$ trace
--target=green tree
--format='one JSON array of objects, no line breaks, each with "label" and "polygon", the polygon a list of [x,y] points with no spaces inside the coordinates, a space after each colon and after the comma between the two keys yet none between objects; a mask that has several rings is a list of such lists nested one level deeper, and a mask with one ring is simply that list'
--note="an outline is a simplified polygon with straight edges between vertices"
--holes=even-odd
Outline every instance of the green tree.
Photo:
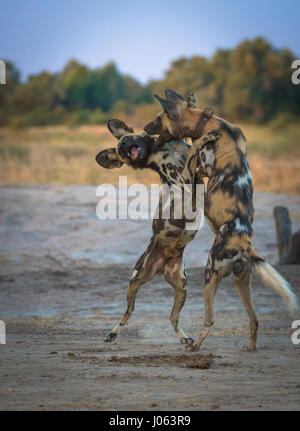
[{"label": "green tree", "polygon": [[182,57],[172,62],[163,79],[149,82],[145,87],[130,76],[121,74],[115,63],[111,62],[100,68],[91,70],[85,65],[73,59],[69,61],[60,73],[56,74],[45,72],[32,76],[24,83],[20,83],[19,73],[12,63],[7,62],[7,84],[0,87],[0,124],[9,124],[14,117],[19,116],[15,123],[24,125],[57,123],[63,120],[75,124],[104,122],[109,116],[119,112],[125,115],[139,115],[143,112],[150,116],[155,110],[152,93],[162,94],[167,87],[173,89],[185,96],[192,91],[197,94],[200,108],[210,104],[217,114],[234,121],[247,121],[264,122],[279,118],[276,124],[281,124],[283,119],[300,117],[300,86],[293,85],[291,81],[291,65],[296,56],[288,49],[277,49],[261,36],[251,40],[245,40],[232,49],[218,49],[210,59],[200,56]]},{"label": "green tree", "polygon": [[51,110],[62,102],[64,98],[64,91],[59,78],[57,75],[47,72],[43,72],[34,76],[30,76],[27,82],[16,87],[16,101],[18,105],[18,109],[23,112],[31,111],[42,106]]},{"label": "green tree", "polygon": [[234,117],[243,119],[245,118],[252,119],[256,121],[265,121],[270,119],[282,110],[295,111],[300,110],[296,106],[295,102],[299,97],[299,89],[292,85],[291,80],[291,65],[294,58],[293,54],[287,49],[277,50],[271,46],[271,44],[264,39],[259,37],[253,40],[246,40],[231,51],[230,58],[230,71],[225,89],[225,100],[226,112]]},{"label": "green tree", "polygon": [[64,104],[67,109],[71,110],[82,109],[88,107],[88,91],[90,83],[91,77],[91,71],[87,67],[72,59],[67,64],[64,68],[61,74],[61,80],[65,95],[64,100]]}]

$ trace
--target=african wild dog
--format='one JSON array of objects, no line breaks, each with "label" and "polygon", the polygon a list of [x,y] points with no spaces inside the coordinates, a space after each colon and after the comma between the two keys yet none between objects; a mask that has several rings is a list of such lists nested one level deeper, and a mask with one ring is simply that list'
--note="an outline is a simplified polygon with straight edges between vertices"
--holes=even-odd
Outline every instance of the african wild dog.
[{"label": "african wild dog", "polygon": [[[178,219],[174,218],[175,203],[173,194],[170,194],[170,204],[171,210],[169,219],[163,219],[160,212],[160,218],[154,218],[152,226],[152,237],[146,251],[140,256],[134,268],[127,293],[127,309],[120,322],[107,336],[106,341],[111,341],[115,339],[132,314],[138,289],[143,284],[151,280],[157,274],[164,274],[165,279],[174,289],[174,304],[170,316],[171,322],[182,344],[192,344],[193,340],[186,335],[178,325],[179,314],[184,304],[186,296],[186,274],[183,259],[183,253],[186,246],[194,237],[197,230],[187,229],[187,223],[192,222],[183,215]],[[117,147],[101,151],[96,157],[98,164],[105,168],[120,168],[124,163],[132,167],[141,169],[150,168],[159,174],[161,182],[170,186],[174,184],[179,185],[182,192],[186,182],[192,183],[192,205],[195,206],[195,184],[201,182],[201,176],[196,175],[184,177],[182,173],[191,146],[183,141],[171,141],[158,148],[154,138],[145,133],[139,135],[134,133],[132,128],[128,126],[123,122],[118,120],[110,120],[107,125],[110,131],[119,141]],[[201,142],[216,140],[220,136],[220,132],[213,132],[203,137]],[[162,193],[158,204],[162,207]]]},{"label": "african wild dog", "polygon": [[[205,318],[203,328],[197,341],[192,345],[186,346],[189,351],[198,351],[213,324],[214,304],[214,299],[219,281],[233,272],[237,291],[247,311],[250,322],[250,342],[244,350],[252,351],[256,350],[256,344],[258,325],[258,321],[253,307],[251,295],[251,267],[255,269],[263,281],[280,295],[292,311],[297,308],[297,300],[288,283],[277,271],[255,252],[252,246],[253,232],[252,225],[254,216],[252,179],[246,155],[246,140],[241,129],[213,115],[213,111],[208,108],[202,111],[198,109],[195,96],[191,93],[186,103],[182,96],[171,90],[166,90],[166,99],[155,96],[162,105],[163,111],[154,121],[145,126],[144,130],[151,135],[159,134],[158,142],[160,146],[170,139],[181,139],[190,137],[196,147],[187,164],[193,163],[193,159],[198,158],[201,165],[202,174],[208,177],[207,189],[204,198],[204,213],[209,224],[216,237],[208,258],[208,262],[205,271],[205,277],[203,293],[205,306]],[[223,135],[215,142],[204,143],[200,142],[202,134],[214,130],[220,130]]]}]

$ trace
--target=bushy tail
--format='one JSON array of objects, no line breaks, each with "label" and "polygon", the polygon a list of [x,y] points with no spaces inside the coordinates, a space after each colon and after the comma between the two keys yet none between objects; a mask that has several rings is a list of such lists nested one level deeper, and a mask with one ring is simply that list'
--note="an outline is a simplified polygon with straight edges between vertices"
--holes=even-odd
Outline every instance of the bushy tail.
[{"label": "bushy tail", "polygon": [[251,248],[250,256],[252,265],[259,276],[266,285],[271,288],[280,295],[288,307],[291,313],[295,311],[299,308],[296,295],[293,292],[288,282],[268,263],[263,259]]}]

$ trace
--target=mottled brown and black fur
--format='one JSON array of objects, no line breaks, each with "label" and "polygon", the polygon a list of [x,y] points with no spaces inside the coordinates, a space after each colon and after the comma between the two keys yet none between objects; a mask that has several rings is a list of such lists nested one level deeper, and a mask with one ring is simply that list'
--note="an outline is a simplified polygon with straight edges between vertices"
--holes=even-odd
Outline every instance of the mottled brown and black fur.
[{"label": "mottled brown and black fur", "polygon": [[[107,336],[106,341],[111,341],[115,339],[132,314],[138,289],[143,284],[149,281],[157,274],[163,274],[166,280],[174,289],[174,303],[170,318],[172,324],[182,344],[192,344],[193,340],[186,335],[178,325],[179,314],[184,304],[186,296],[186,275],[183,258],[183,253],[186,246],[195,236],[197,229],[192,229],[186,224],[197,221],[193,218],[189,220],[183,212],[181,218],[174,218],[174,212],[175,208],[174,195],[170,192],[170,217],[166,219],[160,216],[153,220],[152,231],[152,237],[150,243],[135,265],[128,289],[127,296],[127,310],[119,323]],[[187,169],[183,172],[187,158],[191,148],[185,141],[172,141],[158,147],[154,138],[145,133],[141,134],[134,134],[133,129],[119,120],[110,120],[108,124],[109,131],[119,140],[117,147],[101,151],[96,157],[96,161],[103,167],[108,168],[121,167],[124,162],[135,169],[152,169],[158,173],[162,184],[178,186],[181,192],[186,188],[186,184],[191,184],[192,202],[193,209],[195,207],[196,189],[196,184],[202,182],[202,177],[195,172],[191,175]],[[203,137],[202,142],[215,140],[219,137],[219,133],[212,133]],[[163,194],[161,191],[158,210],[162,210]]]},{"label": "mottled brown and black fur", "polygon": [[[214,299],[219,281],[233,272],[237,291],[247,311],[250,321],[250,342],[246,350],[256,350],[256,344],[258,321],[253,306],[251,296],[251,270],[253,266],[265,283],[279,293],[291,309],[297,308],[297,301],[288,284],[275,270],[256,253],[252,247],[253,231],[252,226],[254,214],[252,180],[246,153],[246,140],[240,128],[214,116],[207,121],[203,130],[199,127],[202,111],[196,108],[196,97],[192,93],[186,101],[178,93],[166,89],[166,99],[155,96],[160,102],[164,111],[152,122],[145,126],[144,130],[151,135],[159,134],[158,144],[163,145],[165,141],[172,139],[192,138],[195,149],[187,161],[187,166],[197,157],[200,164],[201,173],[208,178],[208,182],[204,200],[204,212],[206,219],[216,236],[214,243],[210,252],[205,272],[204,289],[205,317],[203,329],[197,341],[192,345],[188,346],[188,350],[198,350],[213,324]],[[215,142],[204,143],[199,141],[202,135],[214,130],[221,132],[221,137]]]}]

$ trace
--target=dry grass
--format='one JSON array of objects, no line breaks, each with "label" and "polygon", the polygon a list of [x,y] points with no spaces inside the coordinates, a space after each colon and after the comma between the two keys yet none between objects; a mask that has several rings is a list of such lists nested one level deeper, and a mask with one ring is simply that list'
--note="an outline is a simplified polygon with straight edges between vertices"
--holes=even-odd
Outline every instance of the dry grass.
[{"label": "dry grass", "polygon": [[291,125],[282,130],[273,129],[268,126],[263,126],[243,125],[242,128],[247,138],[248,144],[248,157],[253,177],[253,181],[255,190],[292,194],[300,194],[300,125]]},{"label": "dry grass", "polygon": [[28,183],[35,184],[66,184],[97,185],[101,183],[118,183],[118,175],[127,175],[129,184],[140,182],[158,182],[158,176],[149,170],[147,174],[141,171],[134,171],[126,166],[116,170],[109,170],[101,169],[95,161],[96,154],[102,149],[115,146],[117,141],[111,136],[105,126],[85,126],[75,129],[61,126],[57,127],[32,128],[22,131],[0,130],[0,184]]},{"label": "dry grass", "polygon": [[[33,128],[19,131],[6,129],[0,129],[0,184],[22,184],[26,183],[37,184],[70,184],[97,185],[103,183],[109,183],[118,184],[119,175],[127,175],[129,184],[139,182],[147,184],[159,182],[158,175],[151,171],[135,171],[125,166],[117,170],[108,170],[102,169],[95,163],[95,156],[99,150],[116,145],[116,141],[110,134],[105,126],[83,126],[72,130],[63,126],[55,127]],[[300,193],[300,177],[298,173],[300,169],[300,126],[290,126],[285,130],[280,132],[273,130],[269,127],[244,125],[242,128],[248,140],[248,155],[256,190],[286,193]]]}]

